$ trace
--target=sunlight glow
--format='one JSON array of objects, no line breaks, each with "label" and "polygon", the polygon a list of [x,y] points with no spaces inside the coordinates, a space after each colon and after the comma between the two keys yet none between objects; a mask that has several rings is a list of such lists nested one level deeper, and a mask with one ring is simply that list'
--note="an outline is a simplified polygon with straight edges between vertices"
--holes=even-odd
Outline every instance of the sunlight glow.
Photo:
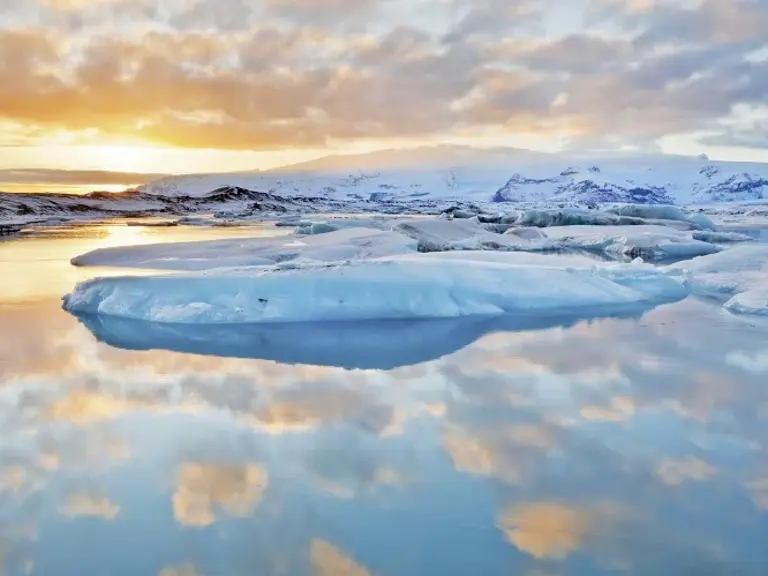
[{"label": "sunlight glow", "polygon": [[83,152],[93,154],[93,159],[102,170],[125,172],[141,172],[145,171],[145,166],[152,163],[152,149],[147,147],[137,146],[97,146],[89,147]]}]

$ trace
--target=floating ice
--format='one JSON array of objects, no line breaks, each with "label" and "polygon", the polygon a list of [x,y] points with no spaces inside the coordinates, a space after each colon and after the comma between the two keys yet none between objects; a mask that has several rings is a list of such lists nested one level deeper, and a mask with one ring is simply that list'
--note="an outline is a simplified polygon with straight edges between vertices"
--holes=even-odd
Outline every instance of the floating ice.
[{"label": "floating ice", "polygon": [[702,214],[693,214],[689,215],[677,206],[667,205],[641,204],[626,204],[624,205],[619,205],[608,208],[608,212],[623,216],[638,218],[677,221],[690,223],[700,228],[710,230],[714,230],[715,226],[707,217]]},{"label": "floating ice", "polygon": [[108,266],[171,270],[207,270],[212,268],[267,265],[292,261],[303,262],[330,262],[395,255],[416,251],[416,242],[400,233],[362,228],[352,228],[329,233],[298,238],[293,236],[242,238],[197,242],[161,244],[100,249],[74,258],[72,264],[78,266]]},{"label": "floating ice", "polygon": [[420,219],[403,221],[393,226],[393,229],[418,241],[418,250],[422,252],[440,252],[470,250],[523,251],[535,252],[540,251],[553,251],[559,248],[543,237],[536,238],[532,235],[518,234],[500,234],[492,232],[479,223],[468,220],[455,220],[451,221],[436,219]]},{"label": "floating ice", "polygon": [[557,226],[588,225],[603,226],[626,225],[637,225],[646,224],[646,221],[640,218],[636,218],[614,214],[596,210],[569,208],[562,209],[532,209],[524,211],[520,216],[516,223],[522,226],[546,227]]},{"label": "floating ice", "polygon": [[733,232],[721,232],[705,230],[700,231],[693,231],[692,234],[693,239],[711,243],[731,243],[748,242],[753,240],[753,238],[744,234]]},{"label": "floating ice", "polygon": [[110,315],[123,318],[156,322],[213,324],[328,321],[351,321],[383,319],[444,318],[478,315],[528,314],[599,310],[603,313],[625,311],[629,309],[672,301],[685,297],[687,292],[682,283],[653,267],[644,265],[597,265],[587,258],[487,252],[486,253],[416,254],[337,265],[316,265],[290,270],[253,268],[167,276],[98,278],[78,285],[64,300],[64,307],[73,313]]},{"label": "floating ice", "polygon": [[691,233],[672,229],[663,226],[643,225],[641,226],[616,226],[612,227],[596,226],[564,226],[547,228],[542,230],[549,239],[560,244],[565,248],[587,251],[631,258],[641,257],[645,260],[658,261],[689,258],[718,252],[720,248],[710,243],[694,239]]},{"label": "floating ice", "polygon": [[768,245],[750,245],[736,247],[720,253],[670,265],[667,269],[687,277],[692,291],[700,295],[730,298],[725,304],[725,308],[735,313],[748,314],[768,314]]}]

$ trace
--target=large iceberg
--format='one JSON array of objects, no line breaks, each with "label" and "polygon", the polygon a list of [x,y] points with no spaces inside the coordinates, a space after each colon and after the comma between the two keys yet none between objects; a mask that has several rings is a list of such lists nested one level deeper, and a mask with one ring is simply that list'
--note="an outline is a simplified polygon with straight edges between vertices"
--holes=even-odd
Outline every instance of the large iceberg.
[{"label": "large iceberg", "polygon": [[724,307],[734,313],[768,315],[768,245],[744,245],[722,252],[671,265],[667,269],[686,277],[693,292],[705,296],[729,298],[725,303]]},{"label": "large iceberg", "polygon": [[443,318],[478,315],[531,314],[599,310],[604,313],[625,311],[634,307],[664,303],[684,298],[688,292],[682,283],[660,270],[641,264],[599,264],[585,257],[494,252],[414,254],[336,264],[322,263],[285,268],[281,266],[210,270],[206,272],[162,276],[97,278],[77,285],[73,293],[64,297],[64,308],[76,314],[103,314],[123,318],[156,322],[210,324],[329,321],[352,321],[384,319]]}]

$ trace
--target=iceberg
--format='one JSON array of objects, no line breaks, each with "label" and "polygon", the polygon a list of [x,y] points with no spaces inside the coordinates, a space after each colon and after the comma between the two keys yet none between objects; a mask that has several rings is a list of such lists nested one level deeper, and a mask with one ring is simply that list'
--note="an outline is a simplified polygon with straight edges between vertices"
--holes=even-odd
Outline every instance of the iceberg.
[{"label": "iceberg", "polygon": [[736,314],[755,314],[764,315],[768,314],[768,245],[743,245],[715,254],[677,263],[667,267],[668,270],[678,274],[686,279],[693,293],[710,297],[728,298],[723,307]]},{"label": "iceberg", "polygon": [[645,264],[598,264],[586,257],[493,252],[472,253],[455,252],[451,253],[414,254],[336,264],[320,263],[286,268],[282,266],[208,270],[204,272],[161,276],[96,278],[79,284],[63,300],[64,309],[76,314],[97,314],[154,322],[211,324],[383,320],[537,314],[599,311],[604,314],[679,300],[688,295],[683,283],[660,270]]},{"label": "iceberg", "polygon": [[351,228],[338,231],[304,237],[289,236],[240,238],[197,242],[173,243],[100,249],[73,258],[71,263],[76,266],[104,266],[183,271],[208,270],[213,268],[269,265],[293,261],[299,262],[328,262],[380,257],[415,252],[417,245],[415,241],[398,233],[367,228]]},{"label": "iceberg", "polygon": [[598,226],[563,226],[544,228],[543,232],[549,239],[567,249],[607,254],[615,257],[636,258],[652,261],[683,259],[716,253],[722,249],[712,243],[694,239],[691,233],[655,225],[639,225],[610,227]]}]

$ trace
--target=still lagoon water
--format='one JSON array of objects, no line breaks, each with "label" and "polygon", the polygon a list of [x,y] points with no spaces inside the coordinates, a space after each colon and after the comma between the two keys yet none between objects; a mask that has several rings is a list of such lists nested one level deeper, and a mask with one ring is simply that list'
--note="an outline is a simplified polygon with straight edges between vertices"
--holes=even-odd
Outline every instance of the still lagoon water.
[{"label": "still lagoon water", "polygon": [[78,576],[426,575],[767,574],[768,560],[768,324],[723,313],[717,303],[691,299],[624,318],[543,318],[535,320],[484,320],[186,329],[72,316],[61,310],[60,298],[80,279],[123,271],[71,268],[70,257],[103,246],[280,233],[272,227],[223,229],[130,227],[114,223],[52,230],[0,242],[0,568],[5,575]]}]

